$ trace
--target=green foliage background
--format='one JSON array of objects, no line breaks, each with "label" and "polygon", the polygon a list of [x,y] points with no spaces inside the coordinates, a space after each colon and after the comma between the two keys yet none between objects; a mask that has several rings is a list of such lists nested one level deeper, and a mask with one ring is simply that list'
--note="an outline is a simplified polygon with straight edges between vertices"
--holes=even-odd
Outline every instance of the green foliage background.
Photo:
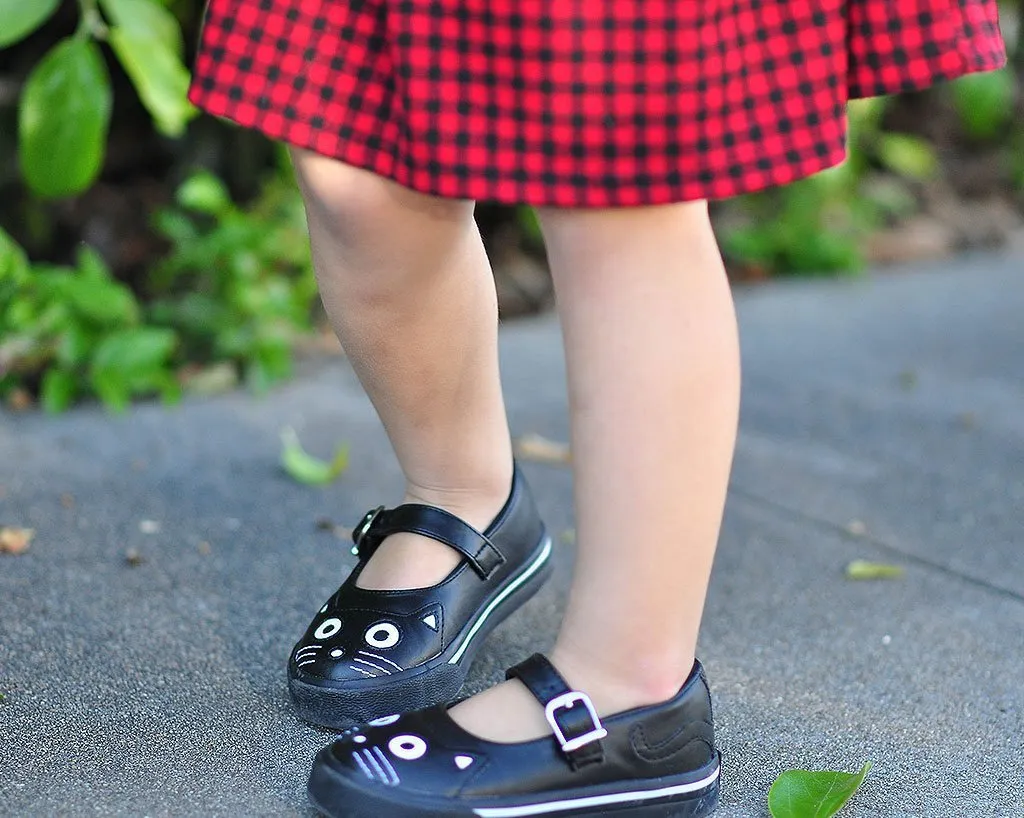
[{"label": "green foliage background", "polygon": [[[288,375],[295,340],[310,330],[316,292],[306,241],[303,209],[284,151],[255,134],[198,114],[184,97],[204,3],[197,0],[0,0],[0,399],[38,397],[45,409],[58,412],[80,398],[96,396],[112,409],[122,409],[137,396],[159,395],[172,402],[193,385],[244,379],[259,390]],[[850,158],[844,165],[784,188],[733,200],[720,239],[730,262],[769,274],[847,272],[861,267],[863,238],[872,230],[917,210],[916,187],[945,174],[942,146],[891,124],[901,99],[862,100],[850,106]],[[1012,65],[1003,71],[969,77],[929,92],[932,105],[952,114],[958,147],[990,153],[1006,190],[1024,191],[1024,38],[1014,36]],[[536,221],[528,208],[487,208],[486,224],[515,224],[523,247],[538,247]],[[1022,30],[1020,2],[1005,5],[1006,30]]]}]

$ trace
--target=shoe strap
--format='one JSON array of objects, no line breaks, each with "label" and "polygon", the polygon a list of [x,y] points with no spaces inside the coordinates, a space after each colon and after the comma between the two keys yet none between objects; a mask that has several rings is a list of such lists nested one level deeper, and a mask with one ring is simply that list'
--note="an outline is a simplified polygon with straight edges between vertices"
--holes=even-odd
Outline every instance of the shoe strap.
[{"label": "shoe strap", "polygon": [[362,559],[369,559],[383,540],[392,534],[400,532],[416,533],[443,543],[461,553],[477,574],[486,580],[505,560],[504,555],[487,537],[456,516],[440,508],[417,504],[404,504],[392,509],[378,508],[366,513],[353,532],[354,547],[351,551]]},{"label": "shoe strap", "polygon": [[545,708],[545,715],[563,754],[574,771],[604,760],[604,751],[601,741],[607,734],[589,697],[585,693],[572,690],[565,680],[546,657],[538,653],[506,671],[506,679],[518,678]]}]

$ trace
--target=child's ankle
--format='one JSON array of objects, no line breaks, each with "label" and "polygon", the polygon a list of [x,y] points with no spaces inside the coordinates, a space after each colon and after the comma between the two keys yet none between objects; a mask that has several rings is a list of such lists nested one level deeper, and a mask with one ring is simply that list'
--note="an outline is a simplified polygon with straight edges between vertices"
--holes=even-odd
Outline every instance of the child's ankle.
[{"label": "child's ankle", "polygon": [[407,484],[406,491],[403,503],[413,503],[434,506],[445,510],[482,532],[491,524],[508,500],[511,486],[511,476],[507,480],[501,475],[497,475],[469,487],[442,487]]},{"label": "child's ankle", "polygon": [[[441,581],[457,567],[462,558],[458,552],[444,544],[414,533],[402,532],[385,539],[357,579],[358,587],[377,590],[397,590],[431,586]],[[408,488],[403,502],[429,505],[444,509],[480,531],[484,531],[500,512],[508,498],[509,486],[503,486],[500,492],[474,489],[464,490]]]},{"label": "child's ankle", "polygon": [[588,693],[599,713],[605,715],[620,712],[636,707],[652,705],[669,700],[677,694],[692,670],[693,658],[663,654],[655,656],[631,654],[627,651],[609,652],[596,656],[556,645],[549,654],[549,658],[571,687]]}]

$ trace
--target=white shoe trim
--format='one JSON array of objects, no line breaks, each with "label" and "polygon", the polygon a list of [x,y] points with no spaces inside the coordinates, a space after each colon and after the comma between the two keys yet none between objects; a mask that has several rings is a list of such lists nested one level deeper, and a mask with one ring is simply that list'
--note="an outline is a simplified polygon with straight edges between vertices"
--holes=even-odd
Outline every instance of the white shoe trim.
[{"label": "white shoe trim", "polygon": [[552,549],[552,541],[550,536],[545,536],[542,552],[526,570],[513,582],[508,586],[494,599],[488,605],[479,616],[455,653],[448,661],[449,664],[456,664],[460,659],[479,630],[498,605],[539,570],[549,557]]},{"label": "white shoe trim", "polygon": [[640,801],[659,798],[691,792],[708,787],[716,781],[720,774],[720,766],[716,766],[715,771],[703,779],[691,783],[671,786],[659,789],[624,792],[508,807],[484,808],[473,809],[474,814],[483,818],[516,818],[553,813],[590,807],[596,807],[631,801]]}]

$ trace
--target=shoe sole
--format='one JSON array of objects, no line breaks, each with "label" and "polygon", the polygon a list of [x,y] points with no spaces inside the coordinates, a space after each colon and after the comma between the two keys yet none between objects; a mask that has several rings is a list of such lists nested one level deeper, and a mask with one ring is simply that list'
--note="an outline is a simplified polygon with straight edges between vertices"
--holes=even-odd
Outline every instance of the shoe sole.
[{"label": "shoe sole", "polygon": [[388,715],[421,709],[453,700],[463,685],[471,664],[487,635],[537,592],[551,575],[552,540],[546,533],[524,567],[493,594],[445,651],[399,679],[389,678],[375,687],[363,682],[334,684],[309,682],[289,676],[289,689],[299,716],[311,724],[339,729]]},{"label": "shoe sole", "polygon": [[[440,818],[526,818],[530,816],[547,816],[551,818],[597,818],[610,815],[625,818],[706,818],[717,808],[720,798],[720,755],[703,771],[682,776],[658,778],[656,787],[636,788],[637,781],[624,782],[633,785],[634,789],[618,792],[607,792],[607,788],[585,787],[570,791],[555,791],[544,794],[547,800],[473,806],[408,794],[400,801],[397,797],[401,791],[393,787],[376,787],[372,790],[365,789],[337,772],[318,756],[308,783],[307,792],[311,803],[319,812],[332,818],[424,818],[431,815]],[[325,748],[320,755],[328,753],[330,748]]]}]

